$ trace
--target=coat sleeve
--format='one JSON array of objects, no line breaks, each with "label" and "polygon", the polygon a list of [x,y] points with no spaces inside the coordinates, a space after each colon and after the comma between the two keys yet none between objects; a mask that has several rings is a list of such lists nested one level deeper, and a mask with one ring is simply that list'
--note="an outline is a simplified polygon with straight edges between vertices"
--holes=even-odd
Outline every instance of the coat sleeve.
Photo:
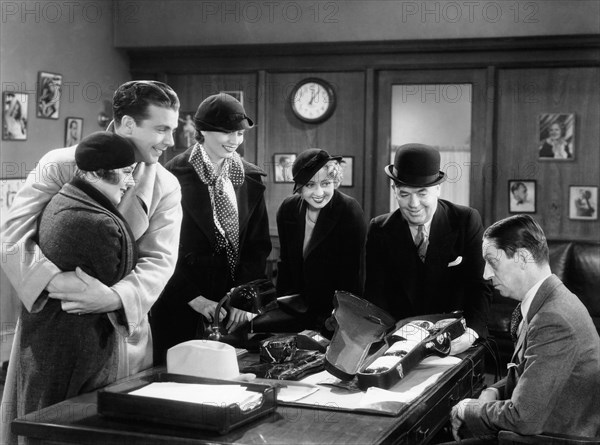
[{"label": "coat sleeve", "polygon": [[366,246],[365,250],[366,254],[366,280],[365,285],[364,298],[382,309],[386,311],[390,310],[389,306],[385,297],[384,284],[386,282],[385,269],[382,265],[388,263],[384,257],[386,250],[386,239],[375,220],[371,220],[367,231]]},{"label": "coat sleeve", "polygon": [[35,169],[30,172],[25,183],[15,197],[0,231],[1,235],[2,267],[26,309],[31,312],[38,312],[44,306],[38,304],[37,299],[54,276],[62,271],[46,258],[37,244],[37,220],[46,205],[65,183],[71,180],[76,166],[73,161],[74,149],[58,149],[49,152],[41,158]]},{"label": "coat sleeve", "polygon": [[491,296],[491,289],[488,283],[483,277],[484,268],[485,264],[482,255],[482,247],[483,227],[480,215],[475,209],[470,209],[466,227],[464,251],[465,284],[466,304],[464,310],[465,319],[468,326],[475,330],[480,337],[487,338],[488,333],[487,325],[490,308]]},{"label": "coat sleeve", "polygon": [[239,271],[236,280],[239,284],[246,283],[253,280],[265,277],[266,265],[266,261],[271,251],[272,246],[270,238],[268,216],[263,192],[261,194],[248,223],[246,236],[243,247],[241,245]]},{"label": "coat sleeve", "polygon": [[281,296],[297,292],[299,291],[293,288],[291,270],[291,255],[289,243],[290,237],[291,236],[287,231],[285,222],[286,212],[286,201],[284,201],[279,208],[276,215],[276,219],[278,232],[278,236],[280,243],[280,250],[277,268],[277,282],[276,280],[277,295]]},{"label": "coat sleeve", "polygon": [[469,430],[476,436],[482,436],[502,430],[507,430],[526,435],[540,434],[549,415],[557,409],[557,405],[575,366],[578,346],[573,328],[563,321],[560,314],[550,313],[538,313],[532,321],[526,334],[528,345],[524,354],[525,361],[522,373],[510,399],[485,403],[470,402],[465,409],[465,422]]},{"label": "coat sleeve", "polygon": [[133,271],[112,287],[121,299],[128,326],[127,332],[119,327],[119,320],[114,312],[109,316],[122,335],[132,335],[135,330],[142,322],[166,285],[174,270],[177,259],[182,216],[181,199],[181,191],[178,181],[170,174],[163,185],[162,195],[155,210],[149,220],[149,225],[145,232],[137,241],[139,252],[138,263]]},{"label": "coat sleeve", "polygon": [[364,254],[366,234],[367,229],[362,209],[356,200],[351,202],[342,218],[344,230],[343,241],[340,247],[340,262],[341,270],[347,271],[348,275],[343,279],[346,284],[345,289],[359,296],[362,295],[364,285],[365,265],[365,254]]}]

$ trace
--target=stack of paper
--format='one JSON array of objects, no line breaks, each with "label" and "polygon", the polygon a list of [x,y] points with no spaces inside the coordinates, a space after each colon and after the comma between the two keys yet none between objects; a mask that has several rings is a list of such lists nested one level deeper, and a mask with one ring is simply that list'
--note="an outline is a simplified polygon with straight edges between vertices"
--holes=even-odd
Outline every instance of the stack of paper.
[{"label": "stack of paper", "polygon": [[244,411],[249,410],[259,405],[262,401],[262,394],[259,392],[248,390],[247,387],[239,385],[219,385],[164,382],[155,382],[129,393],[130,395],[134,395],[201,404],[207,404],[224,407],[236,404]]}]

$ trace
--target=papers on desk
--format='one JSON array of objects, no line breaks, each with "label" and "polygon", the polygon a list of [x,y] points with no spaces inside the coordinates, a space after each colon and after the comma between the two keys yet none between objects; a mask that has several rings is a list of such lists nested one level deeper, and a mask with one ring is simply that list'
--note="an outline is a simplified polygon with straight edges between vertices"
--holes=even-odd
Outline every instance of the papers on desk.
[{"label": "papers on desk", "polygon": [[410,403],[422,394],[439,379],[444,372],[461,361],[460,358],[449,356],[441,358],[432,356],[426,358],[415,368],[389,390],[373,387],[369,388],[366,392],[343,389],[339,379],[325,371],[307,377],[300,382],[317,385],[319,389],[299,400],[296,404],[311,405],[336,409],[368,411],[391,415],[397,415],[406,403]]},{"label": "papers on desk", "polygon": [[229,406],[235,404],[239,406],[242,411],[250,410],[259,405],[262,401],[262,394],[258,392],[248,390],[246,387],[238,385],[221,385],[201,384],[166,382],[153,382],[139,389],[129,392],[130,395],[165,399],[169,400],[202,404],[207,404],[220,407]]}]

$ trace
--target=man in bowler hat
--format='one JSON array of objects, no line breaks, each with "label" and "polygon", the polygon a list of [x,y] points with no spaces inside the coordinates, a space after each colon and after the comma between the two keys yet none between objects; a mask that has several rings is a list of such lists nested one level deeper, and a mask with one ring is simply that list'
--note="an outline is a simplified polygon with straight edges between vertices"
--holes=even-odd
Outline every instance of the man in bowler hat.
[{"label": "man in bowler hat", "polygon": [[365,298],[387,311],[398,320],[412,316],[462,310],[468,327],[480,337],[486,338],[491,289],[483,278],[484,263],[481,254],[483,228],[480,215],[475,209],[458,205],[439,198],[441,185],[446,179],[445,174],[440,171],[440,153],[428,145],[411,143],[399,147],[393,164],[386,167],[384,172],[392,179],[392,189],[399,206],[396,211],[376,217],[369,224],[366,246],[366,274]]}]

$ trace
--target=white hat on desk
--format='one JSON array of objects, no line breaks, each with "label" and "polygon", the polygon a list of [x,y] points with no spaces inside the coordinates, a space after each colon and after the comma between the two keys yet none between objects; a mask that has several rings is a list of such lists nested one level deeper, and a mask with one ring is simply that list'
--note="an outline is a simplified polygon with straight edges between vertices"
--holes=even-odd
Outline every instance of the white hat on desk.
[{"label": "white hat on desk", "polygon": [[167,351],[167,372],[169,373],[189,375],[199,377],[219,379],[234,379],[240,376],[235,348],[228,344],[210,340],[192,340],[175,345]]}]

